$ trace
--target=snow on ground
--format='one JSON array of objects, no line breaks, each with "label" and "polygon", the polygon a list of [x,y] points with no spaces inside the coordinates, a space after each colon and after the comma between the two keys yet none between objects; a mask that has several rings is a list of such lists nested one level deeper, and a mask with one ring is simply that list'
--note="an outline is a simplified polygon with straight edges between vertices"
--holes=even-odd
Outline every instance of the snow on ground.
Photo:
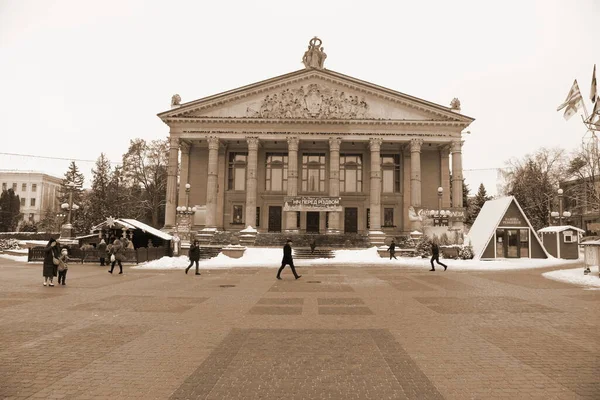
[{"label": "snow on ground", "polygon": [[28,262],[28,256],[25,252],[25,255],[15,256],[16,255],[4,254],[0,253],[0,258],[4,259],[8,259],[14,261],[24,262]]},{"label": "snow on ground", "polygon": [[[428,258],[408,257],[399,257],[398,260],[382,258],[378,255],[376,246],[368,249],[335,250],[335,259],[314,259],[306,260],[298,259],[293,262],[298,266],[343,264],[358,267],[368,265],[430,268],[430,262]],[[562,265],[579,265],[583,260],[566,260],[551,258],[549,259],[522,259],[489,261],[471,260],[459,260],[443,259],[442,262],[448,265],[450,270],[503,270],[541,268]],[[221,253],[217,257],[199,262],[201,268],[265,267],[270,268],[281,266],[282,250],[278,248],[247,248],[243,256],[237,259],[228,257]],[[141,264],[132,268],[147,269],[182,269],[190,265],[187,255],[173,258],[167,257]]]},{"label": "snow on ground", "polygon": [[592,266],[590,274],[584,276],[583,267],[570,269],[557,270],[548,272],[541,274],[546,278],[578,285],[596,287],[600,288],[599,267],[597,266]]}]

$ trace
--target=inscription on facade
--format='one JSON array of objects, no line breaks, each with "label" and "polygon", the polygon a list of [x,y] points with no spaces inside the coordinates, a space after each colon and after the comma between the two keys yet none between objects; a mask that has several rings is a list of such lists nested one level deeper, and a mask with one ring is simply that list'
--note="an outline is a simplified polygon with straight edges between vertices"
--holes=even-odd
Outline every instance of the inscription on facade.
[{"label": "inscription on facade", "polygon": [[291,197],[285,197],[283,211],[342,211],[341,201],[341,197],[324,197],[302,196],[295,196]]},{"label": "inscription on facade", "polygon": [[256,118],[277,118],[281,119],[292,118],[333,119],[367,119],[369,107],[364,98],[357,95],[349,95],[344,92],[318,84],[311,84],[306,87],[302,86],[294,89],[286,89],[274,94],[265,96],[257,110],[248,107],[246,116]]}]

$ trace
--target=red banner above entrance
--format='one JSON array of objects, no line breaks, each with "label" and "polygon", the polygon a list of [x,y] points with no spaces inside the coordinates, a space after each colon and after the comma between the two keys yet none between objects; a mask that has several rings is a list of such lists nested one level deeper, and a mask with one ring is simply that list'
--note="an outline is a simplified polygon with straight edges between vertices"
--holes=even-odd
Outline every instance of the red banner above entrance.
[{"label": "red banner above entrance", "polygon": [[296,196],[294,197],[285,197],[284,202],[283,211],[336,211],[340,212],[343,210],[341,204],[341,197],[325,197],[303,196]]}]

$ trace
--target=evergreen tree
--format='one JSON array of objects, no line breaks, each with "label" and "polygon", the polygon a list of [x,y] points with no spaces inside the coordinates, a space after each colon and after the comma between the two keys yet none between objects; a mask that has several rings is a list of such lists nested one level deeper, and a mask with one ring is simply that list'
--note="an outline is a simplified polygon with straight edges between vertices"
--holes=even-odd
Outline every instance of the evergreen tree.
[{"label": "evergreen tree", "polygon": [[112,172],[110,162],[103,152],[96,161],[95,167],[92,171],[93,178],[90,192],[85,205],[85,219],[92,225],[98,224],[106,218],[114,214],[114,210],[115,199],[111,187]]},{"label": "evergreen tree", "polygon": [[37,225],[40,232],[60,232],[60,223],[63,221],[59,221],[58,216],[57,218],[57,213],[52,211],[51,208],[46,208],[42,217]]},{"label": "evergreen tree", "polygon": [[0,196],[0,231],[5,232],[13,232],[15,231],[22,216],[20,210],[20,199],[18,195],[16,195],[12,188],[4,190]]},{"label": "evergreen tree", "polygon": [[487,195],[487,192],[482,182],[478,190],[477,194],[474,198],[470,200],[468,217],[467,222],[471,226],[474,222],[486,201],[487,201],[493,198]]}]

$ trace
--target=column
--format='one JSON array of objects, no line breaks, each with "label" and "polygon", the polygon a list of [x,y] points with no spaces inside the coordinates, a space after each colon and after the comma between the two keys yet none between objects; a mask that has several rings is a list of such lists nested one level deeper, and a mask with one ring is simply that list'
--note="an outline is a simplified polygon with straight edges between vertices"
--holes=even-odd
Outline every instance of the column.
[{"label": "column", "polygon": [[186,190],[185,186],[189,181],[189,166],[190,144],[184,141],[180,141],[179,147],[181,152],[181,163],[180,170],[179,189],[179,193],[178,202],[180,206],[186,206]]},{"label": "column", "polygon": [[448,146],[444,146],[440,151],[441,164],[441,187],[443,188],[442,203],[442,208],[448,208],[451,206],[450,201],[450,169],[449,150]]},{"label": "column", "polygon": [[[287,197],[292,197],[297,196],[298,192],[298,155],[299,139],[296,137],[287,137],[288,149],[288,169],[287,192]],[[296,211],[286,211],[286,231],[291,232],[295,232],[300,228],[296,226],[297,221],[296,218]]]},{"label": "column", "polygon": [[207,138],[209,152],[208,156],[207,199],[205,225],[205,229],[216,230],[217,223],[216,219],[217,213],[217,195],[218,173],[218,161],[219,139],[218,137],[211,136]]},{"label": "column", "polygon": [[248,153],[246,189],[245,224],[247,226],[256,227],[257,184],[257,154],[259,143],[259,139],[256,137],[247,137]]},{"label": "column", "polygon": [[[332,197],[340,197],[340,186],[339,182],[340,174],[340,146],[342,139],[340,138],[329,138],[329,147],[330,151],[329,158],[329,195]],[[328,233],[339,233],[340,229],[340,211],[329,212],[329,224]]]},{"label": "column", "polygon": [[462,157],[462,149],[463,141],[457,140],[452,142],[451,148],[452,156],[452,207],[463,208],[463,180]]},{"label": "column", "polygon": [[169,141],[169,151],[167,173],[166,207],[165,212],[165,227],[168,228],[175,226],[176,218],[177,196],[177,181],[178,161],[179,141],[177,136],[171,133]]},{"label": "column", "polygon": [[372,138],[369,143],[370,151],[370,221],[370,231],[381,231],[381,162],[380,150],[382,142],[382,139],[378,138]]},{"label": "column", "polygon": [[421,162],[420,158],[421,146],[424,140],[420,139],[412,139],[410,143],[411,159],[411,206],[415,207],[421,207]]}]

